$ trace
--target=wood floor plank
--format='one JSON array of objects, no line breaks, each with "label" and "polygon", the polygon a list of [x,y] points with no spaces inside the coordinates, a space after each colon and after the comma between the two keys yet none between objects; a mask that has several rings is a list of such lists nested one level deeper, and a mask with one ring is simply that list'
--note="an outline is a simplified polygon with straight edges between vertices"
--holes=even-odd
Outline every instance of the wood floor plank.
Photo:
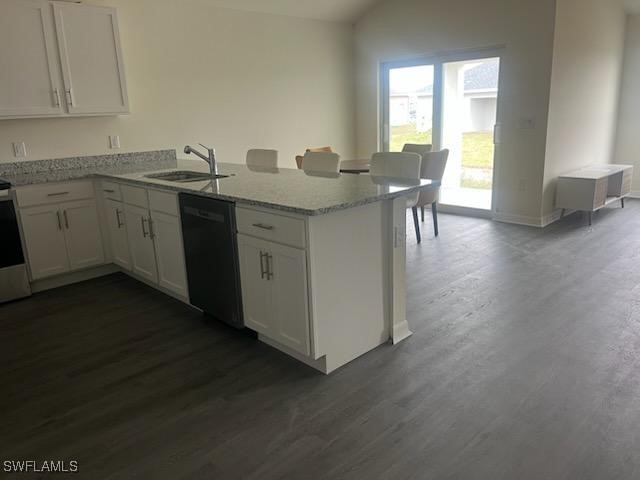
[{"label": "wood floor plank", "polygon": [[[428,227],[419,246],[408,222],[407,274],[409,322],[415,334],[400,345],[384,345],[326,377],[246,335],[203,317],[196,311],[121,274],[117,274],[37,294],[31,298],[0,306],[0,450],[3,460],[78,460],[81,479],[263,479],[578,479],[640,479],[640,201],[629,200],[625,209],[609,208],[599,214],[590,228],[580,215],[571,215],[543,230],[440,214],[440,236],[436,239]],[[2,478],[45,478],[49,476],[2,474]]]}]

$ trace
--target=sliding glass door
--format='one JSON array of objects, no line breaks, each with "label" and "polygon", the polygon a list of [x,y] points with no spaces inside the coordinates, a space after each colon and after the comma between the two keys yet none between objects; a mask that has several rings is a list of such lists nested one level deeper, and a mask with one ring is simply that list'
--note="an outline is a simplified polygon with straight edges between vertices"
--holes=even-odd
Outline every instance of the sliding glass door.
[{"label": "sliding glass door", "polygon": [[382,148],[386,151],[401,151],[405,143],[432,144],[434,150],[446,149],[450,151],[442,187],[440,204],[449,206],[480,210],[491,210],[495,155],[494,130],[497,123],[500,63],[500,56],[468,55],[457,54],[455,58],[433,58],[408,62],[395,62],[384,64],[382,69],[383,103]]}]

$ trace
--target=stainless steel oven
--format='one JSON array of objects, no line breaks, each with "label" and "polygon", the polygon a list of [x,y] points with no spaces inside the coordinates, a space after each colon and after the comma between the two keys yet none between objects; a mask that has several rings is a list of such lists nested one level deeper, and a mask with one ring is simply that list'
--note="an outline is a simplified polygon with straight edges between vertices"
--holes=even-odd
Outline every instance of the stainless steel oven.
[{"label": "stainless steel oven", "polygon": [[0,303],[31,295],[30,287],[17,218],[9,183],[4,181],[0,180]]}]

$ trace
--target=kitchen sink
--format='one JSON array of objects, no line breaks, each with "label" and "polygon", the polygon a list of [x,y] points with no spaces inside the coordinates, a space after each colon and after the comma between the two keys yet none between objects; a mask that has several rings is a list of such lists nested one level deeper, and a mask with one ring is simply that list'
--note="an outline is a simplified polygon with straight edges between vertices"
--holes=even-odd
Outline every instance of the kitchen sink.
[{"label": "kitchen sink", "polygon": [[[212,180],[211,174],[209,173],[190,171],[173,171],[171,172],[167,172],[144,175],[147,178],[166,181],[183,183],[201,181]],[[212,178],[215,179],[225,178],[229,175],[216,175]]]}]

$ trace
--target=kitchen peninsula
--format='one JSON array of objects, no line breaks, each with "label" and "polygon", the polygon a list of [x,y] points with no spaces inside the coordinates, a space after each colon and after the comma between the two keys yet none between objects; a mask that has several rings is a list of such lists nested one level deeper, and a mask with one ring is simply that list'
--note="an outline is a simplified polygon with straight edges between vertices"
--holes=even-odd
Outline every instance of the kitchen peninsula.
[{"label": "kitchen peninsula", "polygon": [[[414,181],[349,174],[337,175],[317,174],[291,169],[266,169],[226,163],[218,164],[219,173],[225,177],[213,181],[206,179],[185,183],[158,179],[157,173],[178,171],[174,152],[158,154],[162,163],[107,162],[89,158],[68,168],[44,167],[39,171],[3,173],[14,185],[32,280],[36,284],[81,270],[115,263],[121,270],[189,304],[189,288],[183,252],[183,233],[180,227],[180,197],[185,194],[228,202],[234,206],[244,325],[257,332],[260,340],[327,374],[387,341],[399,342],[411,334],[405,315],[405,261],[406,195],[436,186],[429,180]],[[58,268],[59,259],[52,259],[51,236],[45,244],[34,235],[45,233],[34,219],[46,215],[51,228],[67,236],[67,268]],[[97,210],[95,253],[72,236],[73,224],[90,215],[75,215],[73,207]],[[87,262],[73,262],[71,249],[81,249]],[[207,171],[204,162],[194,170]],[[23,169],[34,162],[20,162]],[[47,270],[43,265],[56,265]]]}]

